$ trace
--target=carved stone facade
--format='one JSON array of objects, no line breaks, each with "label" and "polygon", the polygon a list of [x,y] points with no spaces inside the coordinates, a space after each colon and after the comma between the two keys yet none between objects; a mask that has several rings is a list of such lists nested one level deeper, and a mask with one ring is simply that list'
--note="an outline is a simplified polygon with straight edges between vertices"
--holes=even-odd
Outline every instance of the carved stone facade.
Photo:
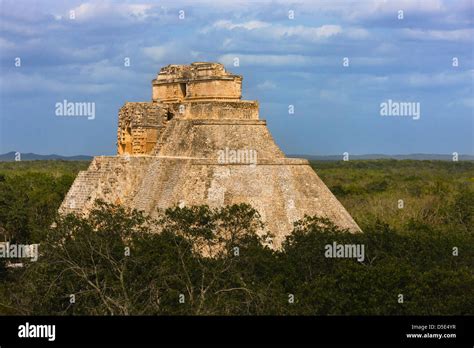
[{"label": "carved stone facade", "polygon": [[167,109],[156,103],[126,103],[119,112],[117,151],[118,155],[129,154],[134,155],[147,154],[152,152],[156,143],[159,130],[165,125],[167,117]]},{"label": "carved stone facade", "polygon": [[106,157],[95,157],[87,171],[80,172],[60,208],[61,213],[87,214],[97,198],[144,211],[154,217],[161,210],[174,205],[191,205],[206,204],[213,207],[242,203],[249,203],[259,211],[268,228],[275,235],[274,246],[279,247],[285,236],[291,233],[293,222],[307,215],[317,215],[331,219],[339,226],[356,232],[361,231],[353,219],[311,168],[307,160],[286,158],[283,152],[278,148],[266,126],[266,120],[259,120],[258,101],[241,101],[242,76],[229,74],[220,63],[194,63],[190,65],[172,65],[162,68],[156,79],[152,82],[153,98],[151,102],[127,103],[120,109],[117,148],[118,156]]}]

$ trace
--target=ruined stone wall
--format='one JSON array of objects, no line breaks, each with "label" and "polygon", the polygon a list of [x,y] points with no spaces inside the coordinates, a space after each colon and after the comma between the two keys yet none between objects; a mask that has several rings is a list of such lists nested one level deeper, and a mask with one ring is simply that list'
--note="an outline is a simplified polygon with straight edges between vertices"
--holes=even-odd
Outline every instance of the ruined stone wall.
[{"label": "ruined stone wall", "polygon": [[194,63],[188,66],[170,65],[161,69],[156,79],[152,81],[152,95],[153,101],[166,102],[177,102],[185,100],[212,99],[233,99],[238,100],[241,98],[242,78],[241,76],[228,73],[224,68],[222,64],[210,63]]},{"label": "ruined stone wall", "polygon": [[146,154],[152,151],[156,143],[159,132],[166,122],[168,109],[159,104],[150,102],[151,103],[127,103],[119,110],[119,117],[117,139],[117,154],[122,155],[126,154],[135,155]]},{"label": "ruined stone wall", "polygon": [[231,99],[239,100],[241,97],[241,79],[237,77],[224,79],[218,78],[208,78],[194,81],[188,80],[180,80],[177,82],[164,82],[156,83],[153,87],[152,96],[153,94],[153,101],[166,102],[176,102],[186,100],[211,99]]},{"label": "ruined stone wall", "polygon": [[257,101],[217,101],[203,100],[205,101],[181,102],[183,103],[172,104],[170,107],[174,114],[181,118],[188,119],[232,119],[257,120],[259,117],[259,105]]},{"label": "ruined stone wall", "polygon": [[[129,154],[135,155],[146,154],[150,153],[153,149],[156,143],[159,131],[157,128],[150,128],[138,127],[132,129],[131,136],[131,151]],[[120,152],[119,152],[119,154],[125,154]]]},{"label": "ruined stone wall", "polygon": [[201,80],[191,81],[187,83],[187,90],[186,99],[190,100],[195,99],[241,99],[241,79],[236,77],[231,79],[223,79]]},{"label": "ruined stone wall", "polygon": [[181,101],[185,98],[186,92],[186,83],[182,83],[176,82],[177,83],[162,84],[153,86],[152,93],[153,101],[166,102],[177,102]]}]

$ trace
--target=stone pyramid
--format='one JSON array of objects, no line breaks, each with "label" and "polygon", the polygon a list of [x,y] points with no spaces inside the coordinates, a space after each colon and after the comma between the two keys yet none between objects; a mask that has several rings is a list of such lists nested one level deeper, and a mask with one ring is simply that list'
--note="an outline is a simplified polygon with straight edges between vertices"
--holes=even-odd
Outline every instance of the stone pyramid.
[{"label": "stone pyramid", "polygon": [[267,226],[274,235],[274,246],[279,247],[284,239],[292,230],[293,222],[306,215],[316,215],[328,218],[341,227],[355,232],[361,230],[350,215],[304,159],[287,158],[275,143],[264,121],[259,119],[259,106],[257,101],[241,100],[242,77],[227,72],[221,64],[200,62],[189,65],[170,65],[161,69],[156,79],[152,81],[152,102],[128,102],[119,110],[117,156],[99,156],[94,158],[87,170],[79,173],[60,208],[61,213],[87,213],[98,199],[142,210],[154,217],[159,210],[176,205],[197,205],[206,204],[213,207],[242,203],[248,203],[258,210]]}]

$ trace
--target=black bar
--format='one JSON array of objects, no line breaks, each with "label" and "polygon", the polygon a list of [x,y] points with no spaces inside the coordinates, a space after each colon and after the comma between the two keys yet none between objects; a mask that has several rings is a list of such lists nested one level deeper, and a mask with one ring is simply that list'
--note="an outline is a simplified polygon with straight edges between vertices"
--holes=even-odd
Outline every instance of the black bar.
[{"label": "black bar", "polygon": [[[280,317],[219,317],[215,316],[203,317],[192,316],[174,317],[100,317],[72,316],[64,317],[2,316],[0,320],[0,344],[2,348],[19,344],[23,345],[94,344],[125,344],[130,345],[157,344],[228,344],[232,343],[243,344],[317,344],[387,344],[396,345],[400,344],[434,346],[432,345],[465,346],[471,347],[474,340],[474,324],[473,317],[445,316],[426,317],[421,316],[363,317],[346,316],[320,317],[298,317],[294,316]],[[19,326],[27,323],[36,325],[55,324],[55,340],[51,342],[46,338],[18,338]],[[407,334],[436,334],[456,334],[455,338],[435,338],[431,337],[417,338],[407,338]]]}]

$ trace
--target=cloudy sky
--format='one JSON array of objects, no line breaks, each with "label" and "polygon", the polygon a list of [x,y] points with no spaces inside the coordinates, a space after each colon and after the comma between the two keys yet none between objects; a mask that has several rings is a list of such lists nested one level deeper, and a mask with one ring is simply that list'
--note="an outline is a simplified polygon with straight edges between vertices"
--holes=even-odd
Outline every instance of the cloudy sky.
[{"label": "cloudy sky", "polygon": [[[185,64],[195,61],[219,61],[230,71],[244,76],[243,91],[245,99],[259,100],[261,118],[265,119],[278,145],[288,154],[364,154],[453,153],[474,154],[474,56],[473,1],[426,0],[396,1],[365,0],[353,1],[186,1],[126,2],[102,1],[0,1],[0,153],[11,151],[42,153],[108,155],[115,154],[117,111],[127,101],[147,101],[151,99],[151,82],[162,65]],[[63,101],[95,103],[95,118],[55,116],[55,104]],[[381,116],[381,103],[389,101],[419,103],[421,117]],[[294,114],[289,113],[289,105],[294,105]],[[234,66],[235,58],[239,59],[239,67]]]}]

